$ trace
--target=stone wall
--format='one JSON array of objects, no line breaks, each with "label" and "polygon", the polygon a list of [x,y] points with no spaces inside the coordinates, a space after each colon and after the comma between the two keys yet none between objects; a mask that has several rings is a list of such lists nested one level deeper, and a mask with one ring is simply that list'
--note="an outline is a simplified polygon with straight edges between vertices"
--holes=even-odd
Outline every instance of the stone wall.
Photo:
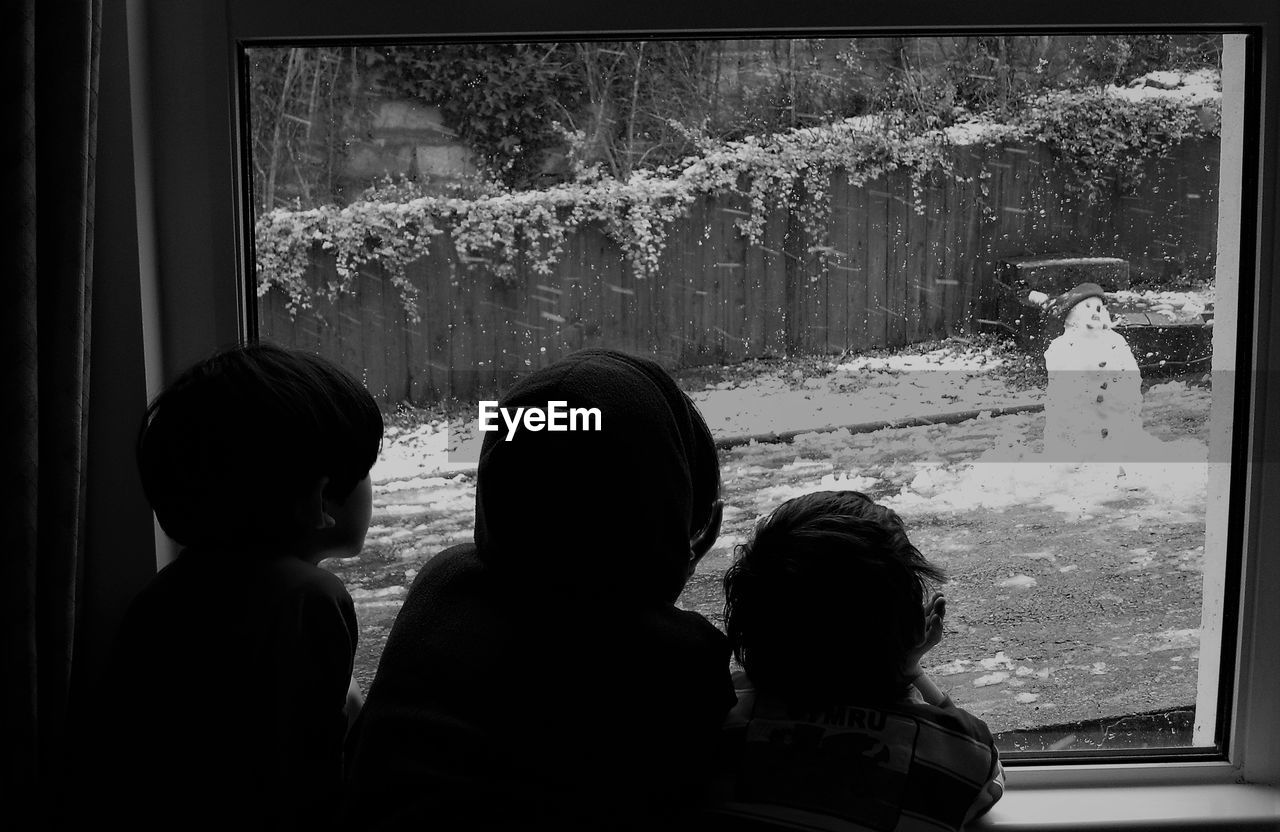
[{"label": "stone wall", "polygon": [[404,176],[441,189],[475,174],[477,169],[473,154],[444,123],[439,107],[404,100],[388,100],[375,103],[368,130],[364,137],[350,142],[339,176],[348,193],[357,192],[372,182],[386,177],[396,178]]}]

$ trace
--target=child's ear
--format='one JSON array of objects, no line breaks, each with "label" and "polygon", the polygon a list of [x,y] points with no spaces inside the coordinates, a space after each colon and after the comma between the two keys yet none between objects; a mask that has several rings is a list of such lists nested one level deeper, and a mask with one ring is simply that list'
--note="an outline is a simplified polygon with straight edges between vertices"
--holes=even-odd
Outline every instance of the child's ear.
[{"label": "child's ear", "polygon": [[302,527],[311,530],[319,530],[331,528],[337,524],[334,518],[328,510],[324,493],[329,481],[329,477],[319,477],[307,491],[305,495],[297,504],[297,519]]}]

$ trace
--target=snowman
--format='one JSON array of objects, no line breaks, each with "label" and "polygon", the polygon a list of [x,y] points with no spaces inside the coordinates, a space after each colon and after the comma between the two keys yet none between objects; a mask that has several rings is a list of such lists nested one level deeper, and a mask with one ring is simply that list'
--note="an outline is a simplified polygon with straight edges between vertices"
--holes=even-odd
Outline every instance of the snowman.
[{"label": "snowman", "polygon": [[1063,318],[1064,332],[1050,343],[1044,354],[1048,378],[1045,414],[1044,456],[1058,461],[1097,461],[1129,459],[1150,450],[1157,441],[1143,430],[1141,418],[1142,395],[1140,369],[1126,340],[1112,328],[1111,318],[1103,302],[1103,291],[1096,283],[1082,283],[1054,300],[1039,292],[1029,293],[1028,300]]}]

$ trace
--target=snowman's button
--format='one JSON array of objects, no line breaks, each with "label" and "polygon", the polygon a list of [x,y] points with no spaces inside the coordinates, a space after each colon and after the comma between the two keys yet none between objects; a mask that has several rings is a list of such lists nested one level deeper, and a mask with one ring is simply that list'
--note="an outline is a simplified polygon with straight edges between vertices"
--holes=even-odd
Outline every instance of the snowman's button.
[{"label": "snowman's button", "polygon": [[1102,428],[1101,431],[1101,435],[1104,439],[1105,438],[1107,437],[1109,432],[1107,428]]},{"label": "snowman's button", "polygon": [[1107,382],[1103,382],[1102,384],[1101,382],[1100,388],[1104,390],[1108,388],[1108,384]]},{"label": "snowman's button", "polygon": [[1096,401],[1098,403],[1102,403],[1104,399],[1103,394],[1102,396],[1101,394],[1097,396]]}]

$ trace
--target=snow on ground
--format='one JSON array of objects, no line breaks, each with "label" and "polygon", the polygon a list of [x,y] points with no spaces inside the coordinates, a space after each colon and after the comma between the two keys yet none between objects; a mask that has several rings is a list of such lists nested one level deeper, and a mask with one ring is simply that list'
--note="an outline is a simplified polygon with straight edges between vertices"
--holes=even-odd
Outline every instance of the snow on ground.
[{"label": "snow on ground", "polygon": [[[1035,403],[1042,397],[1040,391],[1011,392],[1006,382],[991,373],[1004,365],[991,349],[959,349],[950,344],[927,353],[855,358],[844,363],[832,363],[826,378],[788,377],[769,372],[747,381],[725,382],[691,394],[716,438],[739,438],[782,431],[811,430],[920,416],[924,414],[986,409]],[[474,470],[479,457],[480,435],[472,424],[436,420],[405,431],[389,429],[371,476],[375,485],[383,492],[423,486],[430,479]]]},{"label": "snow on ground", "polygon": [[[884,429],[854,435],[845,429],[801,434],[789,445],[751,443],[724,455],[726,480],[749,480],[754,485],[733,496],[748,516],[744,529],[784,500],[815,490],[851,489],[866,492],[905,516],[962,516],[978,510],[998,511],[1025,506],[1039,506],[1066,522],[1114,516],[1117,503],[1132,506],[1123,522],[1136,523],[1159,516],[1169,523],[1203,517],[1207,450],[1203,442],[1192,438],[1163,438],[1169,458],[1139,462],[1071,462],[1045,459],[1042,454],[1043,412],[1030,412],[996,417],[985,414],[960,423]],[[1177,381],[1154,385],[1144,395],[1143,414],[1149,422],[1171,412],[1205,418],[1209,414],[1210,390]],[[779,467],[768,463],[780,454],[791,461]]]},{"label": "snow on ground", "polygon": [[959,351],[946,347],[924,354],[858,358],[832,366],[828,376],[805,379],[797,389],[785,378],[767,375],[747,384],[734,383],[691,394],[717,438],[734,440],[767,433],[827,428],[906,419],[925,415],[1000,408],[1038,403],[1040,391],[1011,392],[1006,380],[992,374],[1002,363],[987,351]]},{"label": "snow on ground", "polygon": [[384,492],[442,484],[431,480],[466,471],[474,471],[478,457],[478,446],[474,455],[466,453],[474,442],[471,432],[461,433],[462,423],[451,425],[442,420],[433,420],[405,432],[390,427],[385,433],[381,452],[371,472],[373,485]]},{"label": "snow on ground", "polygon": [[[743,526],[788,497],[822,488],[871,489],[875,481],[835,469],[841,449],[850,444],[850,430],[868,423],[960,412],[988,412],[1004,406],[1036,404],[1043,394],[1038,390],[1014,392],[1000,373],[1006,362],[992,346],[972,346],[956,341],[923,353],[860,357],[825,365],[825,375],[810,376],[786,362],[782,371],[765,370],[748,378],[715,384],[691,393],[716,438],[743,441],[775,432],[816,431],[801,434],[792,446],[755,445],[735,455],[724,454],[725,474],[750,484],[751,497],[737,509],[746,513]],[[474,504],[475,476],[480,440],[473,422],[434,420],[405,428],[389,427],[371,475],[375,488],[374,522],[368,543],[376,549],[388,544],[408,558],[468,536]],[[778,470],[752,468],[757,448],[768,456],[796,453],[797,461]],[[907,458],[933,455],[929,445],[909,433],[912,450],[900,449]],[[430,528],[411,528],[415,515],[430,518]],[[888,448],[894,445],[876,433],[874,441]],[[971,457],[983,448],[972,448]]]},{"label": "snow on ground", "polygon": [[[1115,514],[1114,505],[1127,504],[1132,507],[1124,522],[1192,522],[1203,519],[1207,476],[1206,446],[1193,440],[1170,442],[1172,460],[1132,462],[1069,462],[1039,459],[1035,452],[1003,460],[989,453],[973,462],[955,465],[939,462],[920,462],[915,475],[898,494],[882,501],[906,517],[926,514],[962,514],[979,509],[998,510],[1040,504],[1063,519],[1078,522]],[[1016,416],[998,420],[1011,445],[1026,436]]]},{"label": "snow on ground", "polygon": [[[726,458],[726,464],[739,467],[738,476],[752,476],[753,435],[765,439],[758,447],[771,453],[768,433],[802,431],[793,444],[795,462],[778,470],[761,470],[753,504],[740,507],[753,515],[805,491],[840,488],[888,493],[884,501],[905,514],[971,511],[1037,503],[1075,519],[1086,518],[1114,500],[1147,497],[1150,511],[1190,517],[1203,510],[1207,452],[1200,441],[1185,439],[1165,443],[1167,461],[1075,463],[1043,459],[1038,441],[1042,412],[992,417],[998,408],[1041,404],[1043,390],[1014,391],[1000,372],[1009,360],[991,349],[950,342],[924,353],[856,357],[827,365],[827,374],[807,377],[801,372],[763,372],[752,378],[715,384],[691,394],[716,437],[741,442],[743,452]],[[431,509],[471,508],[479,440],[471,425],[433,421],[408,430],[390,430],[372,476],[379,495],[378,515],[390,521],[397,507],[396,492],[430,493]],[[934,427],[880,429],[864,436],[875,451],[863,450],[851,469],[836,461],[868,423],[977,412],[976,438],[965,439],[965,432]],[[1209,390],[1171,381],[1150,387],[1144,396],[1144,412],[1154,413],[1172,406],[1208,413]],[[856,466],[888,464],[891,460],[911,460],[911,471],[899,465],[880,471],[900,481],[889,488]]]}]

